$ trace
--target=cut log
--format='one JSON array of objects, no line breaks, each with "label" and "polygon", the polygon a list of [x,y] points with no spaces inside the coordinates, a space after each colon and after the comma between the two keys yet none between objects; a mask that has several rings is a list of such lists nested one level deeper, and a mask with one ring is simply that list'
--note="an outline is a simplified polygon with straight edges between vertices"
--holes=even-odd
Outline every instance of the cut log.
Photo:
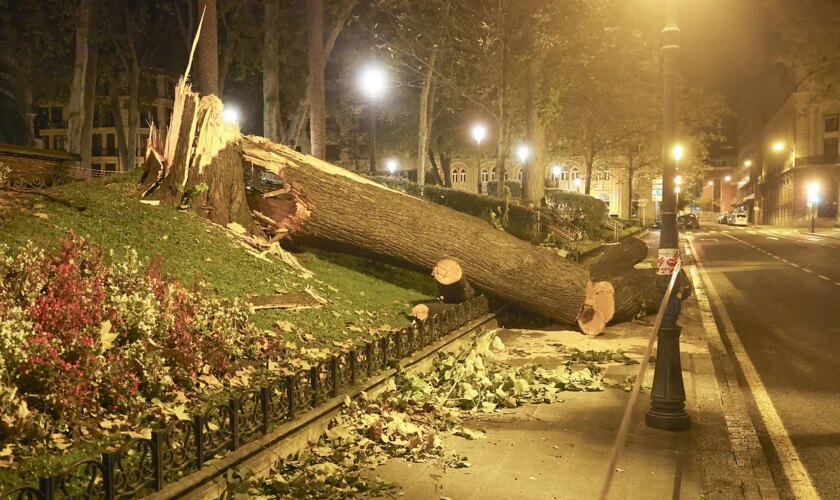
[{"label": "cut log", "polygon": [[420,321],[424,321],[429,318],[455,307],[455,304],[437,303],[424,303],[416,305],[412,310],[411,314]]},{"label": "cut log", "polygon": [[629,321],[657,312],[662,298],[662,293],[656,285],[656,269],[630,269],[621,274],[608,278],[615,290],[615,314],[612,321],[617,322]]},{"label": "cut log", "polygon": [[585,305],[578,319],[578,324],[584,334],[591,336],[600,335],[604,330],[607,324],[614,317],[615,307],[614,290],[612,285],[608,282],[590,283],[587,285]]},{"label": "cut log", "polygon": [[583,263],[589,268],[592,279],[596,281],[604,280],[611,276],[616,276],[630,269],[635,265],[645,259],[648,254],[648,247],[644,242],[634,237],[630,237],[615,245],[605,245]]},{"label": "cut log", "polygon": [[442,298],[444,303],[451,304],[457,304],[465,302],[475,296],[475,291],[466,278],[459,264],[451,259],[444,259],[435,264],[432,274],[439,285],[439,294]]}]

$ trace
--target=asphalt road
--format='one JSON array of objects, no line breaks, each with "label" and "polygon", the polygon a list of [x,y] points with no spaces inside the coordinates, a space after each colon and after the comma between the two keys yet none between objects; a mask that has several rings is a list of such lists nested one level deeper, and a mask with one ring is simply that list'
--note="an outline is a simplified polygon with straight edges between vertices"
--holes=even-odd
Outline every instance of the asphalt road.
[{"label": "asphalt road", "polygon": [[[821,238],[795,232],[765,228],[740,228],[709,224],[688,236],[731,321],[735,331],[754,366],[815,488],[823,498],[840,498],[840,240]],[[772,466],[777,477],[782,473],[782,466]]]}]

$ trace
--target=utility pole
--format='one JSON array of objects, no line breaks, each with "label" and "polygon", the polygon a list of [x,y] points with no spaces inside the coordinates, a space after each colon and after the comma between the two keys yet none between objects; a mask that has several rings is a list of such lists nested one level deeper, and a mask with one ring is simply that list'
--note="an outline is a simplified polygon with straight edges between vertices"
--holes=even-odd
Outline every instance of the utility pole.
[{"label": "utility pole", "polygon": [[[679,258],[676,197],[674,185],[677,158],[672,154],[675,145],[677,123],[676,100],[678,59],[680,51],[680,30],[677,24],[676,0],[666,0],[666,14],[665,25],[662,31],[662,62],[664,87],[663,120],[663,157],[661,218],[662,222],[657,265],[657,286],[665,293]],[[657,341],[657,351],[653,386],[651,392],[651,406],[646,415],[646,424],[650,427],[663,430],[684,430],[690,428],[690,419],[685,410],[685,393],[681,369],[679,341],[681,330],[677,323],[681,308],[681,300],[676,296],[680,286],[675,286],[667,303]]]}]

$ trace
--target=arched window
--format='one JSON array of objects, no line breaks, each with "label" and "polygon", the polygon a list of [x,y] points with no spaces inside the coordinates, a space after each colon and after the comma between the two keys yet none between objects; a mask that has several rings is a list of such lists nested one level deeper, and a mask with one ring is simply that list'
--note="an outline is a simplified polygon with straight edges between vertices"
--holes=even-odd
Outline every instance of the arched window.
[{"label": "arched window", "polygon": [[498,171],[497,167],[495,167],[492,169],[491,176],[491,181],[495,181],[497,178],[497,171]]},{"label": "arched window", "polygon": [[594,173],[594,179],[596,182],[601,180],[602,175],[602,171],[600,170],[596,170]]},{"label": "arched window", "polygon": [[504,180],[506,181],[509,180],[509,174],[508,170],[505,170],[504,176]]},{"label": "arched window", "polygon": [[481,172],[481,182],[488,182],[489,178],[489,174],[487,170],[488,169],[482,169]]},{"label": "arched window", "polygon": [[608,181],[610,180],[611,174],[610,170],[608,169],[607,169],[603,171],[603,180]]},{"label": "arched window", "polygon": [[461,183],[465,183],[466,181],[466,170],[462,168],[460,171],[460,175],[459,179]]},{"label": "arched window", "polygon": [[577,167],[572,167],[570,171],[571,177],[569,177],[573,180],[577,179],[581,176],[579,176],[579,171]]},{"label": "arched window", "polygon": [[560,174],[560,180],[565,181],[567,181],[569,176],[569,172],[565,167],[561,167]]},{"label": "arched window", "polygon": [[451,178],[452,184],[457,184],[458,182],[459,175],[457,170],[452,170],[451,174]]},{"label": "arched window", "polygon": [[518,171],[518,179],[521,183],[522,182],[523,176],[523,170],[521,167]]}]

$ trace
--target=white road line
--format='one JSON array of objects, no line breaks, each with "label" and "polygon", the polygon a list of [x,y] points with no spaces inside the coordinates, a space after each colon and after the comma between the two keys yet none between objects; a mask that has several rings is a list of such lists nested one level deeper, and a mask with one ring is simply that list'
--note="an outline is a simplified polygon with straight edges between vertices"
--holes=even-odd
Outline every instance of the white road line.
[{"label": "white road line", "polygon": [[802,268],[802,270],[808,273],[813,273],[813,271],[809,269],[805,268]]},{"label": "white road line", "polygon": [[799,265],[795,263],[791,263],[790,265],[797,268],[801,268],[800,267]]},{"label": "white road line", "polygon": [[840,282],[835,282],[834,284],[838,286],[840,286]]},{"label": "white road line", "polygon": [[830,281],[830,278],[826,276],[822,275],[819,275],[819,278],[824,279],[822,280]]},{"label": "white road line", "polygon": [[767,239],[774,240],[778,241],[778,238],[776,237],[770,236],[766,236]]},{"label": "white road line", "polygon": [[[808,473],[801,461],[756,369],[742,345],[732,322],[719,296],[702,263],[695,258],[690,266],[698,301],[707,297],[709,301],[719,313],[725,334],[729,341],[736,359],[740,365],[755,402],[759,413],[767,429],[771,441],[783,468],[784,473],[790,484],[794,497],[805,499],[820,498]],[[709,334],[723,336],[716,328],[709,328]],[[688,244],[692,249],[692,254],[696,255],[692,243],[688,240]],[[708,291],[704,293],[704,284]]]}]

